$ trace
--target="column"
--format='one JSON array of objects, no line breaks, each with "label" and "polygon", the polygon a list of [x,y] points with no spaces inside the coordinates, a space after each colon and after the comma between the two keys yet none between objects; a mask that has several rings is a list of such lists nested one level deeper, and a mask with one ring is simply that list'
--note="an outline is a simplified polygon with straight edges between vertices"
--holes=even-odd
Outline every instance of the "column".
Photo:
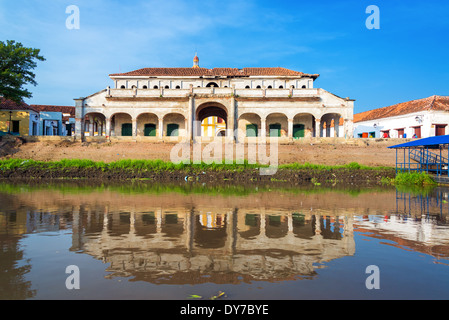
[{"label": "column", "polygon": [[158,117],[158,134],[160,139],[164,138],[163,137],[163,117],[162,115],[159,119]]},{"label": "column", "polygon": [[263,138],[267,137],[266,136],[266,118],[264,117],[262,118],[261,116],[261,131],[260,136]]},{"label": "column", "polygon": [[289,140],[293,140],[293,119],[290,119],[289,117],[288,122],[288,136]]},{"label": "column", "polygon": [[228,116],[227,122],[228,120],[227,127],[227,137],[230,142],[235,140],[234,139],[235,121],[235,98],[233,94],[231,97],[230,106]]},{"label": "column", "polygon": [[89,135],[92,137],[94,134],[94,121],[92,116],[89,116]]},{"label": "column", "polygon": [[133,139],[136,139],[137,133],[137,119],[133,118],[132,121],[132,135]]},{"label": "column", "polygon": [[84,120],[83,122],[82,118],[76,118],[75,121],[75,138],[78,139],[82,139],[83,135],[84,136],[83,132],[84,124]]},{"label": "column", "polygon": [[[191,96],[189,98],[189,105],[187,119],[187,125],[186,130],[188,139],[193,140],[194,138],[194,128],[193,124],[194,118],[194,98],[195,97]],[[191,94],[193,91],[193,85],[190,85]]]},{"label": "column", "polygon": [[334,121],[334,137],[339,137],[341,136],[339,131],[340,129],[339,123],[340,121],[340,116],[336,115],[338,116],[335,116]]},{"label": "column", "polygon": [[111,119],[108,117],[106,117],[105,121],[106,125],[105,123],[106,131],[106,137],[110,137],[111,129]]},{"label": "column", "polygon": [[317,138],[321,136],[321,123],[320,119],[315,119],[315,137],[317,137]]},{"label": "column", "polygon": [[84,105],[82,97],[81,99],[75,99],[75,138],[78,139],[82,139],[84,136]]}]

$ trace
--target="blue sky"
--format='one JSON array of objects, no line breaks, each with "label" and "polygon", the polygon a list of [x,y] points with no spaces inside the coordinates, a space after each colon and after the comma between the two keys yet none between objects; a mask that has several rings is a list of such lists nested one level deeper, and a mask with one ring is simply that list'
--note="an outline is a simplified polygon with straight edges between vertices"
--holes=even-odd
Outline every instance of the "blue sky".
[{"label": "blue sky", "polygon": [[[35,71],[38,86],[30,88],[34,96],[25,102],[38,104],[74,105],[73,99],[86,96],[113,85],[107,74],[129,71],[145,67],[191,67],[194,54],[198,52],[201,67],[284,67],[303,72],[321,74],[314,85],[340,96],[356,99],[354,113],[433,95],[449,95],[449,18],[449,1],[381,0],[323,1],[255,1],[179,0],[151,1],[135,0],[131,2],[115,0],[0,0],[0,41],[15,40],[29,47],[39,48],[46,61],[39,63]],[[370,15],[365,12],[368,5],[378,5],[380,12],[380,30],[368,30],[364,23]],[[80,29],[66,29],[66,7],[74,4],[80,9]]]}]

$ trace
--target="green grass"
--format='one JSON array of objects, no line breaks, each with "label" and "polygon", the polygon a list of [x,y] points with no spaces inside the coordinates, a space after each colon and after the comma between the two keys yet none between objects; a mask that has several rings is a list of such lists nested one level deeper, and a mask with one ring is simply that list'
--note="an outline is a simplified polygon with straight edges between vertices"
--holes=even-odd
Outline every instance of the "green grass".
[{"label": "green grass", "polygon": [[393,168],[389,167],[373,167],[361,165],[356,162],[352,162],[344,165],[332,165],[334,166],[328,165],[315,164],[305,163],[303,164],[295,163],[279,165],[278,169],[305,170],[303,169],[321,170],[345,169],[354,170],[383,170],[387,169],[389,170]]},{"label": "green grass", "polygon": [[387,178],[383,178],[382,181],[385,184],[389,184],[397,186],[431,186],[437,184],[433,178],[424,172],[419,173],[417,172],[410,173],[405,171],[404,173],[398,173],[393,179]]},{"label": "green grass", "polygon": [[118,170],[147,171],[174,171],[191,170],[195,171],[208,170],[216,171],[225,170],[233,170],[256,169],[264,166],[258,164],[249,164],[247,160],[241,164],[234,163],[230,164],[220,163],[203,163],[193,164],[175,163],[167,161],[157,160],[132,160],[128,159],[107,163],[100,161],[96,161],[80,159],[53,161],[43,161],[16,159],[8,159],[4,160],[0,160],[0,170],[9,170],[33,168],[42,169],[68,169],[72,168],[85,169]]},{"label": "green grass", "polygon": [[[66,159],[58,161],[42,161],[18,159],[6,159],[0,161],[0,170],[9,170],[33,168],[44,169],[60,169],[79,168],[109,170],[157,171],[176,171],[183,170],[204,171],[208,170],[215,171],[227,170],[242,171],[246,169],[257,169],[263,167],[268,167],[268,165],[254,164],[250,164],[246,159],[242,164],[234,162],[230,164],[223,163],[212,163],[208,164],[203,162],[196,164],[173,163],[173,162],[158,160],[134,160],[128,159],[107,163],[100,161],[96,161],[81,159]],[[279,165],[277,169],[302,170],[327,170],[338,169],[361,170],[368,170],[391,169],[383,167],[373,167],[363,166],[355,162],[349,163],[351,164],[336,166],[320,165],[307,163],[303,164],[296,163]]]}]

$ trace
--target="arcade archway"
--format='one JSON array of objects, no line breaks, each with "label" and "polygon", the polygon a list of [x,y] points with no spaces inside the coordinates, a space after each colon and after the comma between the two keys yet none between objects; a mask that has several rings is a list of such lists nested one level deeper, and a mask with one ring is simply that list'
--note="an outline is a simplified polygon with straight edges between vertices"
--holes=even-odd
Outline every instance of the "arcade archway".
[{"label": "arcade archway", "polygon": [[223,136],[227,128],[228,117],[226,107],[221,104],[212,102],[210,103],[206,103],[199,106],[196,111],[196,120],[195,136],[210,137]]}]

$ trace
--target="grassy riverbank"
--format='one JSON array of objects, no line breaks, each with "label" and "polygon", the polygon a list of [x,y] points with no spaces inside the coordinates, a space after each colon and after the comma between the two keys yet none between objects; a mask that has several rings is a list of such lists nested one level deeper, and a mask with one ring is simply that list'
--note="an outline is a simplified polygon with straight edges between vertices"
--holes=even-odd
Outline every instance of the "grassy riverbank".
[{"label": "grassy riverbank", "polygon": [[260,168],[268,168],[268,165],[252,164],[246,161],[242,163],[203,163],[191,164],[175,163],[159,160],[121,160],[113,162],[107,162],[77,159],[54,161],[42,161],[18,159],[0,160],[0,177],[12,179],[86,179],[109,180],[150,180],[162,182],[181,181],[231,181],[239,183],[246,183],[258,181],[298,183],[307,182],[315,185],[343,183],[361,183],[380,184],[382,179],[393,178],[395,173],[394,168],[364,166],[354,162],[344,165],[326,165],[290,163],[277,166],[274,174],[266,175],[261,174]]},{"label": "grassy riverbank", "polygon": [[395,185],[416,186],[428,186],[437,185],[437,183],[431,176],[424,172],[419,173],[415,172],[409,173],[408,171],[403,173],[397,173],[394,178],[390,178],[386,177],[381,180],[385,184]]},{"label": "grassy riverbank", "polygon": [[[97,161],[78,159],[74,159],[55,161],[39,161],[28,159],[6,159],[0,161],[0,170],[7,170],[25,168],[38,168],[54,170],[60,169],[79,168],[109,170],[132,170],[143,171],[147,170],[156,171],[206,171],[243,171],[249,169],[268,168],[270,165],[254,164],[249,163],[246,160],[242,163],[224,163],[207,163],[203,162],[199,163],[175,163],[167,161],[157,160],[131,160],[129,159],[106,163],[102,161]],[[390,167],[372,167],[361,165],[355,162],[344,165],[330,165],[312,164],[308,163],[302,164],[297,163],[283,164],[276,167],[280,170],[288,169],[291,170],[331,170],[338,169],[361,170],[390,170]]]}]

